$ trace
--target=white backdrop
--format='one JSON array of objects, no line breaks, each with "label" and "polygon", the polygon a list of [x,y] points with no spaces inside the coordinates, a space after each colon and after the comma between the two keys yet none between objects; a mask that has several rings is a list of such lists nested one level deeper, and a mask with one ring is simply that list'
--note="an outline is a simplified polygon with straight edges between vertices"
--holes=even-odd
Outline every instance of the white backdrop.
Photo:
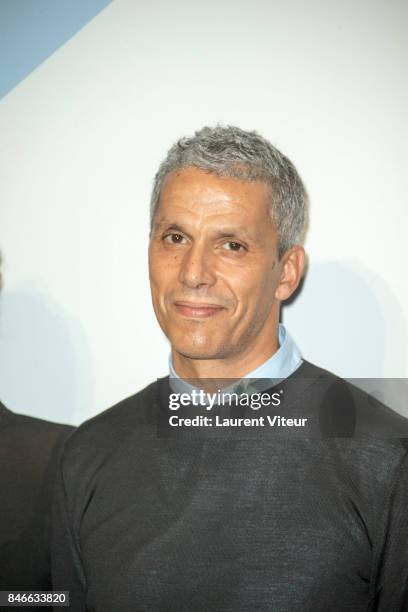
[{"label": "white backdrop", "polygon": [[306,245],[311,266],[300,295],[284,312],[282,317],[307,358],[344,376],[408,377],[408,284],[404,254],[408,227],[407,208],[408,6],[405,0],[321,0],[183,1],[145,3],[128,0],[116,0],[0,102],[0,245],[3,255],[3,283],[0,318],[0,398],[12,410],[63,422],[80,423],[167,372],[168,345],[155,321],[150,302],[147,268],[148,204],[152,178],[163,155],[176,138],[217,122],[258,130],[292,159],[304,180],[311,198],[311,225]]}]

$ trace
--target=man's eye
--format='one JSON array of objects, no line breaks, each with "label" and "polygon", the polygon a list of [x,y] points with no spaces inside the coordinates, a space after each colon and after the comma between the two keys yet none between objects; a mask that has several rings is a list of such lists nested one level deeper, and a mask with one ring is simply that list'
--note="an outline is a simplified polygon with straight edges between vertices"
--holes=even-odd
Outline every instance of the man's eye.
[{"label": "man's eye", "polygon": [[183,242],[184,238],[182,235],[174,233],[172,233],[165,236],[164,236],[163,240],[171,244],[180,244]]},{"label": "man's eye", "polygon": [[226,249],[231,251],[238,252],[242,250],[245,250],[245,247],[239,243],[238,242],[230,241],[225,243],[224,243],[223,247]]}]

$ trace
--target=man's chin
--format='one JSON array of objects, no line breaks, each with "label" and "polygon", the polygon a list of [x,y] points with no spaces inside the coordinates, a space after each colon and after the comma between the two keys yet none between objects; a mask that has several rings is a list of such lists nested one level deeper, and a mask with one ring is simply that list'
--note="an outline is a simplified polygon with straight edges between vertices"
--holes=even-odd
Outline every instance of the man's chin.
[{"label": "man's chin", "polygon": [[189,359],[196,360],[206,360],[217,359],[219,358],[214,351],[198,350],[192,351],[194,350],[186,350],[180,349],[175,348],[176,352],[177,352],[182,356]]},{"label": "man's chin", "polygon": [[208,360],[224,358],[224,352],[220,348],[212,346],[195,346],[187,345],[184,343],[171,343],[173,351],[177,352],[183,357],[188,359],[197,360]]}]

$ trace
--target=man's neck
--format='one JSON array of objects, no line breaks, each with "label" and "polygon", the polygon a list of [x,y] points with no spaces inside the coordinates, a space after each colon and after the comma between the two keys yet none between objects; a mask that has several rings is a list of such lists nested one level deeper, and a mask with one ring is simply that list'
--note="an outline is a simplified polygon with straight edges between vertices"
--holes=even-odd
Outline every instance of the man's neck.
[{"label": "man's neck", "polygon": [[249,350],[227,358],[213,359],[192,359],[183,355],[172,349],[173,366],[178,376],[183,379],[238,379],[243,377],[257,368],[273,355],[279,348],[277,329],[273,337],[267,342],[263,341],[260,346],[253,347]]}]

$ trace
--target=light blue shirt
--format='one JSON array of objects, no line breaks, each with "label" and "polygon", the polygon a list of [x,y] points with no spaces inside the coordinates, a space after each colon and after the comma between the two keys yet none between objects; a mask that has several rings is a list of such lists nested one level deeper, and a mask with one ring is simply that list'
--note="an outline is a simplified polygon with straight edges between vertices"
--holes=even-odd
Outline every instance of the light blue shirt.
[{"label": "light blue shirt", "polygon": [[[279,323],[278,332],[279,349],[273,355],[257,368],[250,372],[241,379],[241,384],[245,379],[258,380],[256,390],[261,391],[270,387],[291,375],[302,363],[302,357],[299,349],[294,341],[283,325]],[[169,368],[170,384],[173,390],[179,393],[185,392],[189,393],[194,387],[186,381],[182,380],[177,374],[174,368],[171,353],[169,359]],[[245,390],[245,385],[240,387],[241,391]],[[259,379],[265,380],[264,385]],[[227,388],[223,391],[227,392]]]}]

